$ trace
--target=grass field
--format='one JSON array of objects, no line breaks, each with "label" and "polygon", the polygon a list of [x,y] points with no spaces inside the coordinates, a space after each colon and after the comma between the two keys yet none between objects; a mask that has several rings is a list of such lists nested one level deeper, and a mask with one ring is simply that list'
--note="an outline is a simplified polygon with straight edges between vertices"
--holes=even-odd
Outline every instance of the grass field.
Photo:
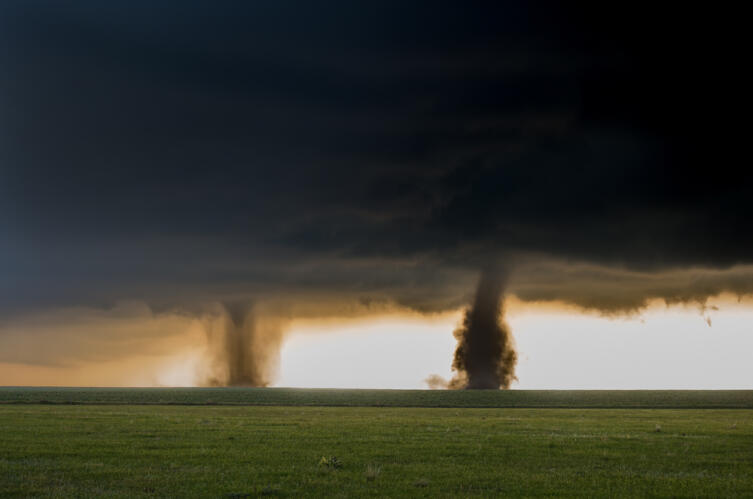
[{"label": "grass field", "polygon": [[0,387],[0,404],[19,403],[60,404],[125,404],[194,405],[275,405],[322,406],[426,407],[456,407],[591,408],[753,408],[753,390],[610,390],[486,390],[468,391],[446,390],[372,390],[338,389],[250,388],[55,388]]},{"label": "grass field", "polygon": [[[753,496],[753,409],[576,409],[368,407],[141,405],[75,405],[23,404],[18,400],[33,400],[38,389],[2,389],[0,399],[10,404],[0,405],[0,496],[170,496],[249,497],[262,496],[388,496],[451,497],[504,495],[527,496]],[[158,391],[146,398],[153,402],[170,394],[182,394],[197,403],[199,393],[218,398],[224,391]],[[481,392],[425,392],[469,397],[462,405],[472,405]],[[340,468],[320,464],[321,458],[338,457]],[[77,390],[49,390],[62,393],[61,400],[70,401]],[[152,391],[129,391],[133,403]],[[344,394],[364,392],[334,391],[331,396],[345,404]],[[236,405],[243,390],[227,390]],[[265,390],[254,390],[244,396],[257,400]],[[328,395],[323,391],[315,391],[302,401]],[[272,391],[269,398],[302,391]],[[740,404],[739,392],[731,392],[733,403]],[[95,390],[82,392],[99,402]],[[127,395],[129,390],[99,391]]]}]

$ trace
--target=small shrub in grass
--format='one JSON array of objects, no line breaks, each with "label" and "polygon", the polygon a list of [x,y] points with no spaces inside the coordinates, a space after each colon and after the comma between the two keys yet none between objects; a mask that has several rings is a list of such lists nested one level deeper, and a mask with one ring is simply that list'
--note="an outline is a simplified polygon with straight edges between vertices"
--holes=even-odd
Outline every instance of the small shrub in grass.
[{"label": "small shrub in grass", "polygon": [[365,475],[367,481],[373,481],[380,475],[381,471],[381,466],[373,464],[368,464],[366,468]]},{"label": "small shrub in grass", "polygon": [[325,457],[323,455],[319,462],[319,465],[325,467],[329,469],[341,469],[342,465],[341,461],[335,456]]}]

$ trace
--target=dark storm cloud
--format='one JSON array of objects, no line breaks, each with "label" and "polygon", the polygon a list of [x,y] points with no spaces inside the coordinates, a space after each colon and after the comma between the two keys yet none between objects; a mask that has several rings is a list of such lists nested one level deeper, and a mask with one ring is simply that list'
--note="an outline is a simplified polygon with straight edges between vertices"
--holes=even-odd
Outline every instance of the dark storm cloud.
[{"label": "dark storm cloud", "polygon": [[[634,5],[604,7],[470,3],[333,2],[324,7],[307,2],[180,4],[169,2],[7,2],[0,5],[0,258],[2,312],[52,305],[109,305],[122,298],[145,299],[156,308],[279,296],[341,295],[365,301],[391,301],[425,311],[456,307],[470,299],[477,270],[490,261],[513,258],[527,265],[512,266],[509,289],[530,299],[559,299],[606,310],[631,309],[654,297],[702,296],[704,291],[750,292],[748,273],[733,269],[752,262],[753,238],[749,229],[753,175],[747,165],[746,132],[734,118],[749,116],[748,79],[743,76],[741,16]],[[595,267],[602,278],[562,280],[568,261]],[[683,290],[699,269],[715,269],[713,286]],[[615,273],[631,275],[630,286],[616,290],[609,281]],[[685,271],[687,276],[656,285],[658,277]],[[542,276],[536,258],[559,271]]]}]

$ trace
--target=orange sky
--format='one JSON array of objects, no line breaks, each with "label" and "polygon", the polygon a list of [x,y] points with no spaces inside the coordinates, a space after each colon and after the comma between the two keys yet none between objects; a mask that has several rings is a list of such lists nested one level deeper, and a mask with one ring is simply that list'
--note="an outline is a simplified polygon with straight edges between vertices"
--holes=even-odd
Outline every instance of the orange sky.
[{"label": "orange sky", "polygon": [[[753,388],[753,366],[747,357],[753,349],[753,306],[728,295],[711,300],[705,311],[694,305],[668,307],[657,302],[634,316],[605,317],[554,303],[534,304],[509,299],[507,319],[513,331],[519,352],[518,380],[513,389],[580,388]],[[0,385],[145,386],[192,386],[200,382],[200,373],[207,369],[206,337],[200,320],[179,316],[151,316],[137,305],[127,304],[108,312],[61,314],[53,321],[37,320],[18,325],[26,334],[2,341],[7,353],[0,365]],[[460,310],[431,316],[402,313],[336,320],[299,320],[290,322],[280,355],[275,386],[399,388],[423,388],[425,378],[433,373],[448,378],[455,341],[451,333],[462,315]],[[42,353],[36,364],[29,350],[35,347]],[[19,362],[9,361],[9,348],[16,349]],[[34,338],[38,343],[17,340]]]}]

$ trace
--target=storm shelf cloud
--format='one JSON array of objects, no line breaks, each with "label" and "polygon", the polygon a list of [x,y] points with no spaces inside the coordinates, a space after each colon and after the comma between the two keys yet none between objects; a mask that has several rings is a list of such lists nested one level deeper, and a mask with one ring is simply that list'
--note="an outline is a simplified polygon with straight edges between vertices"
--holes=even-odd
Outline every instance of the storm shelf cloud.
[{"label": "storm shelf cloud", "polygon": [[[483,269],[503,265],[505,292],[527,301],[561,301],[609,314],[631,313],[652,300],[700,303],[725,291],[740,296],[753,292],[752,169],[742,167],[749,156],[746,135],[732,115],[748,116],[750,82],[743,65],[743,26],[704,11],[632,4],[609,10],[592,5],[415,2],[335,2],[322,6],[298,1],[176,7],[170,2],[7,2],[0,6],[0,217],[0,342],[23,316],[74,307],[107,308],[126,300],[141,300],[154,312],[225,319],[225,351],[231,358],[219,384],[267,384],[248,359],[232,357],[230,343],[253,342],[260,309],[280,322],[298,316],[339,316],[400,307],[428,313],[471,306]],[[730,27],[710,38],[698,32],[723,20]],[[269,341],[279,346],[278,322]]]}]

